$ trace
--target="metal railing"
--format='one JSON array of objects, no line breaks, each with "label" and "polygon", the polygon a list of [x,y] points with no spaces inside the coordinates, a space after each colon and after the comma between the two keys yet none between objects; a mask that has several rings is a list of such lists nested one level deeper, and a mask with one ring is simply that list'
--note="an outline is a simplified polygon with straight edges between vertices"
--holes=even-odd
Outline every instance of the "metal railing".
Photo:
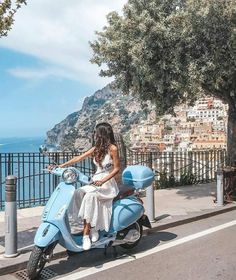
[{"label": "metal railing", "polygon": [[216,171],[219,164],[225,166],[227,161],[226,150],[193,151],[183,152],[149,152],[145,153],[128,150],[126,153],[128,165],[135,164],[144,164],[149,166],[154,170],[156,175],[155,180],[155,184],[156,188],[163,188],[176,186],[183,185],[205,183],[216,180]]},{"label": "metal railing", "polygon": [[[201,151],[183,152],[151,152],[145,153],[132,151],[124,148],[121,156],[122,168],[126,165],[139,164],[148,165],[154,170],[156,175],[155,180],[155,187],[159,188],[174,187],[172,186],[191,184],[204,183],[216,180],[216,171],[219,164],[226,166],[226,150]],[[59,182],[59,178],[50,174],[43,170],[48,165],[55,162],[60,163],[64,162],[81,153],[64,152],[66,153],[49,153],[47,156],[39,153],[0,153],[0,210],[4,210],[5,192],[5,185],[4,181],[7,175],[14,175],[18,178],[17,191],[17,203],[19,208],[30,207],[40,205],[44,205]],[[88,159],[81,162],[76,165],[84,174],[91,176],[95,170],[92,160]]]},{"label": "metal railing", "polygon": [[[40,205],[44,205],[59,182],[60,178],[53,176],[46,171],[45,170],[46,166],[55,162],[59,164],[68,160],[74,156],[81,154],[79,153],[73,153],[67,152],[65,153],[50,153],[46,155],[38,153],[0,153],[0,210],[4,210],[5,192],[5,178],[9,175],[14,175],[18,178],[17,191],[17,204],[19,208],[22,208]],[[91,176],[94,170],[94,167],[92,161],[88,159],[81,162],[76,165],[81,171],[87,175]]]}]

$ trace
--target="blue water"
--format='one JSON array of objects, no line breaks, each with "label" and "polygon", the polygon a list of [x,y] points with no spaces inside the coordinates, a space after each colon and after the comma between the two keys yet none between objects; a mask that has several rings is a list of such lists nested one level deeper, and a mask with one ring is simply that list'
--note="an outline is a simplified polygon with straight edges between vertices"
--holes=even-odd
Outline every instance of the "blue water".
[{"label": "blue water", "polygon": [[45,139],[44,137],[26,137],[22,138],[16,137],[12,137],[10,138],[0,138],[0,153],[13,153],[32,152],[39,152],[39,146],[43,144]]},{"label": "blue water", "polygon": [[[4,182],[7,175],[15,175],[17,178],[17,197],[18,205],[21,207],[40,205],[44,204],[51,194],[57,183],[56,177],[49,174],[49,173],[43,170],[51,163],[55,160],[53,157],[44,156],[39,153],[39,146],[44,144],[44,137],[32,137],[18,138],[0,138],[0,211],[4,209],[5,191],[5,184]],[[65,162],[67,159],[57,159],[58,164],[59,163]],[[85,162],[84,164],[88,169],[89,164]],[[19,204],[23,201],[26,201],[25,204]],[[84,166],[82,162],[80,166]],[[31,154],[35,152],[37,154]],[[12,153],[14,154],[7,154]]]},{"label": "blue water", "polygon": [[[39,197],[47,197],[51,192],[51,188],[48,187],[49,179],[48,174],[41,176],[32,177],[28,177],[25,179],[20,179],[21,177],[30,175],[31,174],[37,174],[42,173],[42,170],[45,164],[39,164],[39,157],[37,156],[34,158],[31,157],[32,154],[25,154],[23,158],[23,153],[39,153],[39,146],[44,143],[44,137],[11,137],[9,138],[0,138],[0,157],[1,161],[0,168],[0,211],[4,209],[5,191],[5,186],[4,181],[6,176],[10,174],[17,176],[18,180],[17,187],[17,200],[19,201],[25,199],[39,199]],[[10,171],[7,163],[10,159]],[[8,153],[14,153],[10,157]],[[44,181],[44,184],[41,182]]]}]

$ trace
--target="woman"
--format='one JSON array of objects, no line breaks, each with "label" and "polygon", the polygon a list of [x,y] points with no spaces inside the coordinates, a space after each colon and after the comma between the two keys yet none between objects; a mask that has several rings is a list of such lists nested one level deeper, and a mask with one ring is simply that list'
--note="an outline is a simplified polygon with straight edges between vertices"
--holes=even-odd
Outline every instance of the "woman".
[{"label": "woman", "polygon": [[88,251],[91,247],[91,241],[96,242],[99,237],[98,230],[102,230],[109,231],[110,222],[112,213],[112,201],[114,197],[116,197],[119,191],[114,176],[120,171],[120,162],[117,147],[115,143],[114,134],[111,125],[107,123],[101,123],[95,126],[94,142],[94,146],[89,150],[83,154],[75,157],[59,166],[60,167],[65,167],[81,161],[88,157],[94,157],[93,161],[97,168],[96,172],[92,179],[92,185],[85,186],[80,188],[75,196],[79,210],[78,217],[84,220],[83,239],[83,249]]}]

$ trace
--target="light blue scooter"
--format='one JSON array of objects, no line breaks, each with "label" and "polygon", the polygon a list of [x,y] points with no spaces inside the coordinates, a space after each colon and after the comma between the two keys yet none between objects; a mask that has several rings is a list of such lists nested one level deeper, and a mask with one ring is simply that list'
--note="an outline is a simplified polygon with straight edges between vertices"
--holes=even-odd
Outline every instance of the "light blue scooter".
[{"label": "light blue scooter", "polygon": [[[68,217],[68,210],[70,206],[77,183],[79,182],[78,186],[91,184],[89,177],[72,167],[68,168],[57,168],[51,171],[55,175],[61,176],[61,181],[53,193],[44,209],[42,216],[42,223],[36,233],[34,241],[35,245],[31,253],[27,267],[27,272],[29,279],[34,279],[39,276],[46,263],[52,258],[53,250],[58,243],[71,252],[79,252],[83,251],[82,244],[82,234],[72,234]],[[122,174],[122,180],[124,185],[118,195],[113,201],[113,210],[109,232],[103,231],[99,232],[99,240],[92,244],[91,249],[98,248],[106,248],[110,246],[121,246],[127,249],[130,249],[136,246],[142,237],[142,226],[151,227],[148,217],[144,213],[144,208],[141,200],[138,195],[139,190],[143,189],[151,185],[154,179],[154,174],[150,168],[140,165],[134,165],[126,168]]]}]

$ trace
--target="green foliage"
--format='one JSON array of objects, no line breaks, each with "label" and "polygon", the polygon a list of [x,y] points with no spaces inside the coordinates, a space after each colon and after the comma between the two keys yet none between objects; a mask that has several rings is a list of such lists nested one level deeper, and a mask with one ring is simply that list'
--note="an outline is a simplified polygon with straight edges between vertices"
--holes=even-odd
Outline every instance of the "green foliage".
[{"label": "green foliage", "polygon": [[197,179],[196,175],[195,175],[190,171],[185,171],[187,172],[183,172],[180,177],[179,184],[180,186],[185,185],[192,185],[197,183]]},{"label": "green foliage", "polygon": [[172,127],[170,126],[166,126],[166,130],[171,131],[172,129]]},{"label": "green foliage", "polygon": [[97,107],[98,107],[102,106],[105,102],[107,100],[101,99],[103,98],[95,99],[95,97],[90,97],[88,101],[88,106]]},{"label": "green foliage", "polygon": [[158,187],[157,187],[158,189],[162,189],[170,187],[169,185],[169,181],[168,178],[167,173],[163,172],[164,173],[160,173],[160,178],[158,182]]},{"label": "green foliage", "polygon": [[114,76],[118,87],[125,93],[132,92],[140,95],[142,100],[152,99],[156,104],[157,111],[162,114],[168,112],[172,112],[174,106],[184,102],[192,103],[200,94],[205,93],[213,95],[228,103],[231,111],[236,112],[236,0],[152,0],[129,0],[123,10],[123,15],[113,12],[107,16],[108,25],[101,32],[97,32],[97,40],[91,43],[94,55],[91,61],[101,66],[104,62],[108,67],[100,72],[100,76]]},{"label": "green foliage", "polygon": [[14,16],[17,10],[24,4],[26,5],[26,0],[17,0],[13,1],[9,0],[2,0],[0,4],[0,37],[5,36],[6,36],[8,32],[11,28],[14,22]]},{"label": "green foliage", "polygon": [[196,121],[195,117],[188,117],[187,120],[187,122],[195,122]]},{"label": "green foliage", "polygon": [[173,175],[167,176],[169,175],[165,172],[161,173],[160,172],[160,176],[157,187],[159,189],[163,189],[177,186],[178,184],[178,183]]},{"label": "green foliage", "polygon": [[183,171],[181,174],[179,179],[175,178],[173,174],[172,173],[169,177],[168,174],[166,172],[160,173],[160,177],[158,181],[157,188],[160,189],[168,188],[172,187],[188,185],[192,185],[197,183],[197,177],[190,171]]},{"label": "green foliage", "polygon": [[119,109],[120,116],[121,115],[122,115],[126,117],[128,116],[128,111],[124,108],[126,107],[121,106]]}]

